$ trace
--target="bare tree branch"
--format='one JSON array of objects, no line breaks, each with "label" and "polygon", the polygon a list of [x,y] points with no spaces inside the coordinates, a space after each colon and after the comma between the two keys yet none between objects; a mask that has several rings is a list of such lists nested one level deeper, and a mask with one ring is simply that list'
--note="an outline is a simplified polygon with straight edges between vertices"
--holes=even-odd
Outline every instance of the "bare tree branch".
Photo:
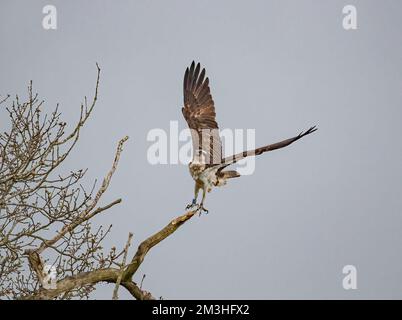
[{"label": "bare tree branch", "polygon": [[0,299],[87,299],[98,283],[103,282],[114,284],[113,298],[117,298],[118,288],[122,285],[134,298],[142,300],[154,299],[151,293],[142,289],[133,281],[133,277],[148,253],[153,247],[175,232],[180,226],[193,217],[196,211],[190,211],[174,219],[162,229],[142,242],[127,265],[128,251],[132,237],[131,232],[124,248],[118,251],[114,246],[108,251],[104,251],[103,245],[105,238],[111,230],[111,226],[92,227],[92,221],[97,215],[110,209],[121,202],[119,198],[107,204],[102,204],[102,197],[108,189],[119,162],[123,147],[128,137],[121,139],[118,144],[111,167],[98,189],[95,182],[90,188],[84,187],[83,180],[87,171],[83,169],[66,172],[62,172],[61,165],[71,153],[80,137],[80,131],[92,113],[97,102],[100,74],[100,69],[98,65],[94,97],[89,104],[86,97],[80,108],[80,113],[78,121],[67,134],[67,123],[62,122],[58,104],[51,113],[44,112],[44,102],[38,99],[38,95],[33,93],[31,81],[28,87],[28,97],[24,103],[17,95],[13,102],[8,96],[0,98],[0,105],[9,105],[2,111],[9,115],[10,127],[8,131],[0,132]]},{"label": "bare tree branch", "polygon": [[68,225],[65,225],[61,231],[52,239],[47,241],[44,241],[41,245],[36,251],[39,254],[43,252],[47,248],[53,245],[63,237],[67,233],[72,231],[79,225],[85,221],[89,220],[97,214],[111,207],[116,204],[121,202],[121,199],[119,199],[102,208],[99,208],[92,212],[91,212],[94,208],[100,199],[103,194],[107,189],[110,183],[112,177],[117,167],[119,161],[123,146],[124,142],[128,140],[128,135],[119,141],[114,161],[111,169],[108,174],[104,179],[101,187],[98,191],[94,199],[87,209],[83,211],[77,219]]},{"label": "bare tree branch", "polygon": [[127,257],[129,248],[131,243],[131,241],[133,234],[131,233],[129,233],[128,239],[126,245],[124,249],[124,253],[123,260],[121,264],[120,273],[118,278],[116,282],[115,288],[113,294],[113,300],[117,300],[118,298],[118,290],[122,279],[124,267],[125,267]]},{"label": "bare tree branch", "polygon": [[69,291],[82,286],[95,284],[101,282],[117,283],[120,276],[121,278],[121,285],[125,287],[135,298],[143,300],[154,299],[150,293],[139,288],[131,279],[131,278],[151,248],[172,234],[181,226],[195,215],[197,211],[190,211],[172,220],[168,225],[141,243],[132,261],[125,270],[123,277],[121,277],[121,271],[115,268],[111,268],[79,274],[73,277],[68,277],[62,280],[57,283],[57,289],[53,290],[42,290],[38,293],[32,296],[23,297],[26,299],[50,299],[56,297],[66,291]]},{"label": "bare tree branch", "polygon": [[196,214],[196,210],[190,211],[174,219],[167,225],[161,230],[148,238],[140,244],[136,253],[131,262],[127,267],[123,276],[123,280],[125,281],[131,278],[135,272],[136,272],[143,261],[146,255],[150,249],[169,236],[173,233],[182,225]]}]

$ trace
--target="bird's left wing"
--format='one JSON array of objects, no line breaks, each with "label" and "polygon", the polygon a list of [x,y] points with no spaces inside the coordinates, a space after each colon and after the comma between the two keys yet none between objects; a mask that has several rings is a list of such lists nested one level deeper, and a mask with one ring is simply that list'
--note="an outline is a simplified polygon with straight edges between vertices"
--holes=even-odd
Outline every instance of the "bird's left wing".
[{"label": "bird's left wing", "polygon": [[229,165],[237,162],[247,157],[252,156],[259,155],[266,152],[271,151],[278,149],[283,148],[304,137],[316,131],[317,130],[316,126],[312,126],[307,131],[303,132],[296,136],[282,141],[252,150],[242,152],[225,158],[222,161],[222,167],[225,167]]}]

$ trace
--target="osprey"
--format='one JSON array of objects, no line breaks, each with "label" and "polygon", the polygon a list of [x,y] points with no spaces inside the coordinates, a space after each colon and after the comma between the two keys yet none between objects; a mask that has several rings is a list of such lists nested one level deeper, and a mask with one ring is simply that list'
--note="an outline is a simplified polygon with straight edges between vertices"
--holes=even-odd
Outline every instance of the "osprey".
[{"label": "osprey", "polygon": [[[210,192],[213,187],[225,185],[228,179],[241,176],[237,171],[231,170],[224,170],[228,166],[237,162],[245,157],[259,155],[265,152],[285,147],[307,135],[312,133],[318,129],[314,126],[294,137],[284,140],[280,142],[258,148],[254,150],[246,151],[224,158],[222,156],[222,148],[216,116],[214,104],[210,91],[208,77],[205,78],[205,69],[200,70],[200,62],[195,66],[194,60],[189,68],[186,68],[183,85],[184,97],[184,105],[182,112],[191,132],[193,148],[193,160],[188,164],[191,177],[195,180],[194,199],[185,209],[189,209],[198,206],[197,210],[208,213],[204,206],[206,192]],[[197,200],[200,189],[202,192],[202,201],[197,205]]]}]

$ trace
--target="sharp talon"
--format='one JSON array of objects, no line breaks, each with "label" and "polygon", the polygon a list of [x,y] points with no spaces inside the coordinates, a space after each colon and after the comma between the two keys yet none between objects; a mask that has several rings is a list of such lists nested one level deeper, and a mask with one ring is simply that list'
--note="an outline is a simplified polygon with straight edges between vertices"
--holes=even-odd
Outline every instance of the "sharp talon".
[{"label": "sharp talon", "polygon": [[191,203],[186,206],[186,210],[193,208],[195,206],[197,206],[196,201],[197,200],[193,199],[192,203]]},{"label": "sharp talon", "polygon": [[199,215],[200,217],[203,212],[206,214],[210,213],[209,212],[209,210],[208,210],[201,205],[200,205],[198,209],[197,210],[199,211]]}]

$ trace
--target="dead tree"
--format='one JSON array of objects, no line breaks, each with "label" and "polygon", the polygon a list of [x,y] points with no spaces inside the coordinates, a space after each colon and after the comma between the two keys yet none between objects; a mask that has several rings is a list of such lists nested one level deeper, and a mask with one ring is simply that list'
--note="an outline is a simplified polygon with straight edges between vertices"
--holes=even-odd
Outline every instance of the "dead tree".
[{"label": "dead tree", "polygon": [[110,227],[93,228],[91,222],[98,215],[120,203],[121,199],[105,204],[101,204],[103,195],[107,190],[118,164],[127,136],[119,141],[111,167],[98,189],[94,183],[91,188],[82,187],[86,170],[79,170],[63,173],[60,166],[73,150],[79,140],[81,131],[97,103],[100,71],[97,65],[97,78],[94,96],[90,104],[85,97],[81,107],[79,120],[67,134],[67,123],[62,121],[58,106],[49,114],[43,111],[44,103],[38,99],[38,95],[32,93],[32,82],[28,88],[28,97],[26,102],[21,102],[18,96],[11,103],[9,95],[0,99],[0,105],[5,106],[10,120],[9,130],[0,133],[0,299],[79,299],[88,298],[98,282],[114,283],[113,298],[117,298],[117,291],[120,286],[125,288],[135,299],[153,299],[152,295],[136,284],[132,279],[150,249],[175,231],[196,213],[191,211],[175,219],[162,229],[142,242],[131,260],[127,258],[132,234],[123,250],[118,250],[114,247],[106,253],[102,247],[103,240],[111,231]]}]

